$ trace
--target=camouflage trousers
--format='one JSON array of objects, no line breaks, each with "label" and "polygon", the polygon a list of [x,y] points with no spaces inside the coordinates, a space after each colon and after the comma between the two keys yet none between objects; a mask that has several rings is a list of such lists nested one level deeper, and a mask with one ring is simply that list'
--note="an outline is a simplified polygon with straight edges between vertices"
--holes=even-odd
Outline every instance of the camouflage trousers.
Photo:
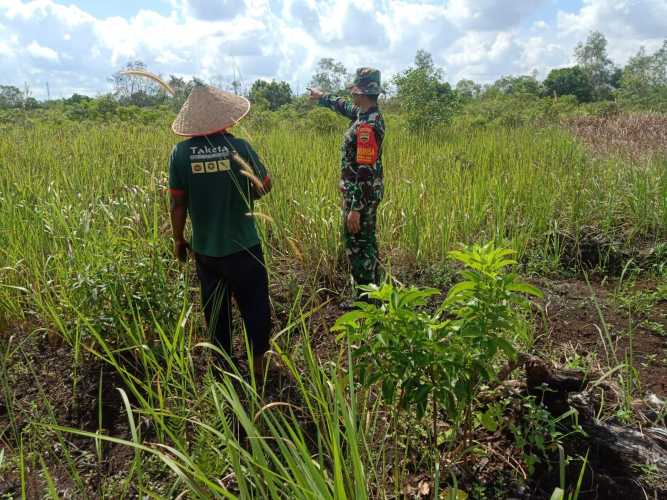
[{"label": "camouflage trousers", "polygon": [[346,222],[348,211],[344,208],[342,212],[343,218],[343,239],[346,253],[351,269],[352,275],[356,285],[379,284],[380,277],[379,254],[376,235],[376,226],[377,204],[373,204],[360,211],[360,230],[357,234],[352,234],[348,231]]}]

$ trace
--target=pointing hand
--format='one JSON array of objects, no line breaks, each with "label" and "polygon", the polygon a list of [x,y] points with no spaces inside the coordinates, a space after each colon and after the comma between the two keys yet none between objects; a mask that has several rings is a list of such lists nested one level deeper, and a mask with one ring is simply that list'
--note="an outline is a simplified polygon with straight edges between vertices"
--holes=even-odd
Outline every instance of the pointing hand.
[{"label": "pointing hand", "polygon": [[310,91],[309,97],[310,101],[316,101],[318,100],[324,95],[323,92],[318,89],[313,89],[309,88],[309,93]]}]

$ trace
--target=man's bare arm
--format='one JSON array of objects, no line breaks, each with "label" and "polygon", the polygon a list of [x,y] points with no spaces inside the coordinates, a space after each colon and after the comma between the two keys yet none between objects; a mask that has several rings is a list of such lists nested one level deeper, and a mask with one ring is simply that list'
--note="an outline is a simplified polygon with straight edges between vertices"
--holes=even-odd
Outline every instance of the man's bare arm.
[{"label": "man's bare arm", "polygon": [[187,199],[185,193],[171,190],[171,205],[170,212],[174,245],[174,253],[176,258],[184,263],[187,258],[187,244],[184,237],[184,231],[187,215]]}]

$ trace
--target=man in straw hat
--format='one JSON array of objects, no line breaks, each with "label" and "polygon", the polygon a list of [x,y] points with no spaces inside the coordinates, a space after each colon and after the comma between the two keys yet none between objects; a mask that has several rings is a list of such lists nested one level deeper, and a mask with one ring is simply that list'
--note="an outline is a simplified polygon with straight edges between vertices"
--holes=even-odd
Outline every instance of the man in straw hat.
[{"label": "man in straw hat", "polygon": [[349,87],[352,97],[352,103],[345,99],[326,95],[315,89],[310,89],[310,99],[350,119],[350,125],[344,136],[342,148],[340,188],[343,196],[343,237],[354,280],[357,285],[379,284],[379,256],[376,235],[376,221],[377,207],[383,196],[384,188],[382,160],[382,145],[385,133],[384,121],[378,106],[378,95],[383,92],[380,79],[380,71],[372,68],[358,68],[353,84]]},{"label": "man in straw hat", "polygon": [[[171,216],[176,258],[186,261],[188,248],[192,249],[195,257],[206,321],[215,343],[231,356],[232,350],[231,327],[231,294],[235,297],[252,346],[255,375],[264,374],[264,353],[268,350],[271,325],[271,317],[268,292],[268,278],[259,237],[252,214],[254,200],[267,193],[272,186],[266,169],[248,142],[230,134],[228,130],[246,115],[250,106],[247,99],[209,86],[197,85],[192,91],[172,125],[173,132],[188,139],[177,144],[171,152],[169,182],[171,197]],[[189,246],[184,238],[184,227],[188,213],[192,224],[192,240]]]}]

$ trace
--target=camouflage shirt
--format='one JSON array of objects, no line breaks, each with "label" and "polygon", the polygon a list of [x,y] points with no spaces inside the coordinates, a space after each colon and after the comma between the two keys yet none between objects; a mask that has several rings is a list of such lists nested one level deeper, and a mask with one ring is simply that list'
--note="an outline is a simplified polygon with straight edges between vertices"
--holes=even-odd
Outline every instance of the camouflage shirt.
[{"label": "camouflage shirt", "polygon": [[[323,96],[319,101],[320,106],[328,107],[352,121],[344,136],[344,140],[341,149],[341,174],[340,187],[347,210],[362,210],[371,204],[375,204],[382,199],[384,192],[384,186],[382,162],[382,146],[385,133],[384,119],[378,108],[374,107],[365,112],[345,99],[328,96]],[[372,126],[378,149],[377,159],[373,165],[357,164],[357,128],[364,123]]]}]

